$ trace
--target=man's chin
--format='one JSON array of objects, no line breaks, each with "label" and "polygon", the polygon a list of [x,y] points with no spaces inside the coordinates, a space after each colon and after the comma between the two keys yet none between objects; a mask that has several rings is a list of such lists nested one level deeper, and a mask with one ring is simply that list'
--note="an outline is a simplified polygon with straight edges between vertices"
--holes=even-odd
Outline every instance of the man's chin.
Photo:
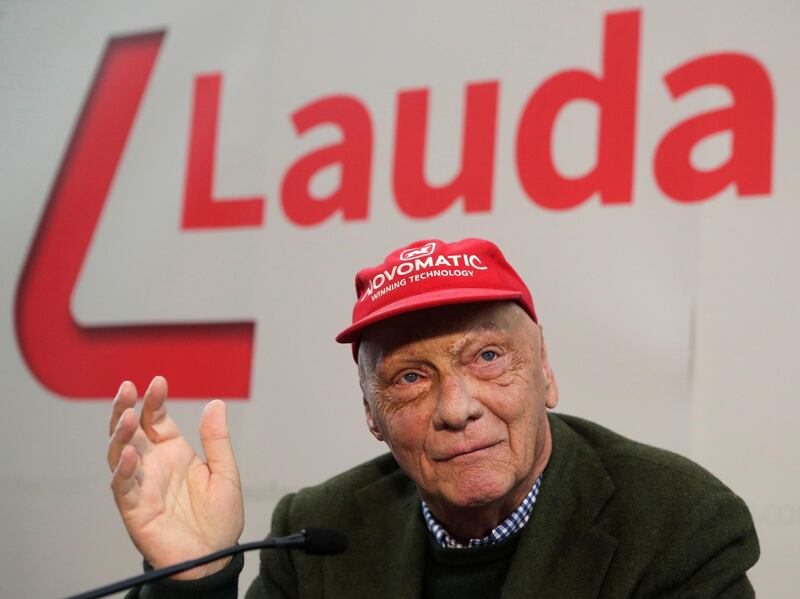
[{"label": "man's chin", "polygon": [[444,500],[453,507],[466,509],[490,506],[504,501],[512,492],[512,484],[503,477],[498,477],[496,471],[485,476],[467,477],[459,481],[457,485],[444,494]]}]

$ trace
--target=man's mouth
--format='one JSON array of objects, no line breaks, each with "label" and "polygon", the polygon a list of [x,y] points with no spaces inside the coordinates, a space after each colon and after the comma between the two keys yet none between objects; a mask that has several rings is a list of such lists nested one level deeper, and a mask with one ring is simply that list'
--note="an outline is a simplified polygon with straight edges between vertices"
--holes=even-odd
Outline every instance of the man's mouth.
[{"label": "man's mouth", "polygon": [[463,457],[480,454],[482,452],[489,450],[497,446],[502,442],[498,441],[494,441],[492,442],[485,442],[473,443],[460,446],[444,451],[436,456],[433,460],[438,461],[446,461],[465,456]]}]

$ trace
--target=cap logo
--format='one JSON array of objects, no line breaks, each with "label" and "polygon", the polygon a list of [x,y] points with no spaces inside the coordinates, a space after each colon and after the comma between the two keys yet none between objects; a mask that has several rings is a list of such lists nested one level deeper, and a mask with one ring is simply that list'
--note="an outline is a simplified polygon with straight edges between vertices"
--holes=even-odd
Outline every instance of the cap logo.
[{"label": "cap logo", "polygon": [[430,255],[434,252],[436,246],[436,242],[431,242],[419,247],[407,249],[402,252],[399,257],[403,262]]},{"label": "cap logo", "polygon": [[358,301],[362,302],[369,297],[374,301],[387,294],[411,284],[418,283],[427,279],[461,277],[474,278],[477,271],[484,271],[489,269],[478,255],[465,253],[431,256],[437,246],[434,241],[419,247],[408,249],[401,253],[400,257],[403,261],[379,272],[370,278]]}]

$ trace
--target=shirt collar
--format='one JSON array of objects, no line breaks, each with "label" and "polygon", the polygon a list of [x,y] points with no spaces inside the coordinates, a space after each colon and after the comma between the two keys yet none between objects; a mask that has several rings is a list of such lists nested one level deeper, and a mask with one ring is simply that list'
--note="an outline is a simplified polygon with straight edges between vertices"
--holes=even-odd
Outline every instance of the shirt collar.
[{"label": "shirt collar", "polygon": [[482,538],[478,539],[470,539],[467,544],[463,544],[453,538],[434,517],[425,501],[421,500],[422,513],[428,529],[438,544],[446,548],[467,548],[498,543],[507,539],[520,530],[527,524],[534,507],[542,479],[540,474],[529,492],[515,510],[503,521]]}]

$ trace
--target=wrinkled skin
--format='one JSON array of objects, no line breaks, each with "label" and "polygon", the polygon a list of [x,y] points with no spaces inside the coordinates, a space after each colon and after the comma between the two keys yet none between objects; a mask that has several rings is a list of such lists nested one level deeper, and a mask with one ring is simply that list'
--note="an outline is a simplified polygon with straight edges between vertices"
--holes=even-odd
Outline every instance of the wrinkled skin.
[{"label": "wrinkled skin", "polygon": [[411,477],[434,514],[459,541],[482,537],[503,520],[520,503],[546,465],[551,451],[551,436],[545,410],[557,404],[558,391],[539,326],[515,302],[486,302],[439,307],[413,312],[382,321],[366,329],[359,350],[359,371],[367,423],[374,437],[386,443],[404,471]]}]

